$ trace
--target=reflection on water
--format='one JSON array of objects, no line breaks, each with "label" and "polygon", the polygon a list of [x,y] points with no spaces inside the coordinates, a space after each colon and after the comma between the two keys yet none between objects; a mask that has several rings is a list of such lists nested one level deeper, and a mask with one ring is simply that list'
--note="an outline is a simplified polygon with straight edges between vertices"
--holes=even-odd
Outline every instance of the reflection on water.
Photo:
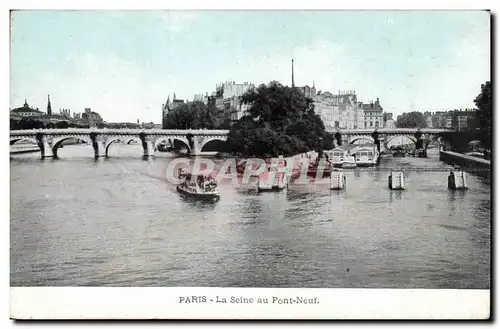
[{"label": "reflection on water", "polygon": [[110,158],[94,160],[92,147],[66,146],[59,151],[60,160],[39,160],[37,154],[11,156],[11,285],[133,286],[324,287],[409,288],[489,288],[491,183],[483,177],[469,174],[467,191],[447,191],[447,172],[407,172],[404,191],[389,191],[387,184],[388,168],[402,166],[446,167],[436,158],[383,158],[380,165],[381,171],[346,171],[346,190],[328,191],[328,179],[321,185],[292,185],[283,193],[256,193],[255,180],[244,186],[233,185],[228,181],[220,185],[221,199],[217,202],[201,202],[180,196],[164,176],[172,156],[166,153],[157,153],[155,157],[143,162],[141,145],[124,146],[117,144],[110,148]]}]

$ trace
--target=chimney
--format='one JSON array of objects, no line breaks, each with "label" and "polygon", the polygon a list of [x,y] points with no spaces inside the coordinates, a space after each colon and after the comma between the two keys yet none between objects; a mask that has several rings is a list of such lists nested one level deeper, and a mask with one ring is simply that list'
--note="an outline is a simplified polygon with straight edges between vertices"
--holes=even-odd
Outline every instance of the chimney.
[{"label": "chimney", "polygon": [[296,87],[295,86],[294,81],[294,59],[292,59],[292,88]]}]

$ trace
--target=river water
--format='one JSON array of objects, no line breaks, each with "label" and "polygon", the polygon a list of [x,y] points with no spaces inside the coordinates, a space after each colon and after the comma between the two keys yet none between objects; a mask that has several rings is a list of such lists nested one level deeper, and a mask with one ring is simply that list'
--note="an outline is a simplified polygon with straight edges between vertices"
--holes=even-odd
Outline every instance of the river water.
[{"label": "river water", "polygon": [[10,160],[11,178],[11,260],[11,286],[168,286],[244,287],[403,288],[490,288],[490,180],[472,174],[468,176],[469,191],[447,191],[447,171],[407,171],[405,191],[390,191],[387,186],[387,168],[403,165],[411,167],[446,168],[445,164],[439,162],[437,153],[430,153],[428,159],[383,157],[378,171],[356,171],[347,173],[347,188],[343,191],[330,191],[325,184],[293,185],[284,193],[257,194],[253,185],[239,186],[226,182],[221,185],[221,199],[218,203],[195,202],[182,198],[164,176],[172,155],[158,152],[153,159],[143,160],[141,145],[113,145],[108,159],[94,160],[92,146],[74,145],[59,149],[59,160],[40,160],[37,153],[12,155]]}]

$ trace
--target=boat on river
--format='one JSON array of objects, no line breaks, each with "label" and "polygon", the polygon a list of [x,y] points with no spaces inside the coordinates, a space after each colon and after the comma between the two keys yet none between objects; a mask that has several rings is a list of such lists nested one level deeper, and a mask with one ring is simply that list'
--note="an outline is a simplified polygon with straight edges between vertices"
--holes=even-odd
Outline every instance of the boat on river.
[{"label": "boat on river", "polygon": [[375,166],[378,162],[379,158],[379,154],[376,146],[374,145],[372,146],[364,146],[357,149],[355,153],[355,157],[356,165],[359,167],[366,167]]},{"label": "boat on river", "polygon": [[208,176],[200,175],[195,175],[190,173],[186,173],[182,176],[183,180],[177,187],[177,191],[182,194],[187,196],[201,199],[206,200],[217,200],[220,198],[220,194],[217,183],[212,177]]}]

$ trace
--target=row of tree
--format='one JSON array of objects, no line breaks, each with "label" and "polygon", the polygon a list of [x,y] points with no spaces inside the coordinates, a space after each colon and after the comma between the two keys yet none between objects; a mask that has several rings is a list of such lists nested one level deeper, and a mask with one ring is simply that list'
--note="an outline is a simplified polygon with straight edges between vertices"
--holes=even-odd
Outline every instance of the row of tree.
[{"label": "row of tree", "polygon": [[214,102],[212,102],[207,105],[200,101],[196,101],[192,102],[184,103],[172,110],[165,116],[163,124],[163,129],[229,129],[231,124],[230,111],[221,111],[216,108]]},{"label": "row of tree", "polygon": [[10,130],[18,130],[41,129],[51,129],[82,128],[89,128],[89,125],[80,125],[69,122],[64,121],[56,122],[44,122],[34,119],[28,118],[24,118],[20,120],[16,120],[11,118],[10,121]]}]

